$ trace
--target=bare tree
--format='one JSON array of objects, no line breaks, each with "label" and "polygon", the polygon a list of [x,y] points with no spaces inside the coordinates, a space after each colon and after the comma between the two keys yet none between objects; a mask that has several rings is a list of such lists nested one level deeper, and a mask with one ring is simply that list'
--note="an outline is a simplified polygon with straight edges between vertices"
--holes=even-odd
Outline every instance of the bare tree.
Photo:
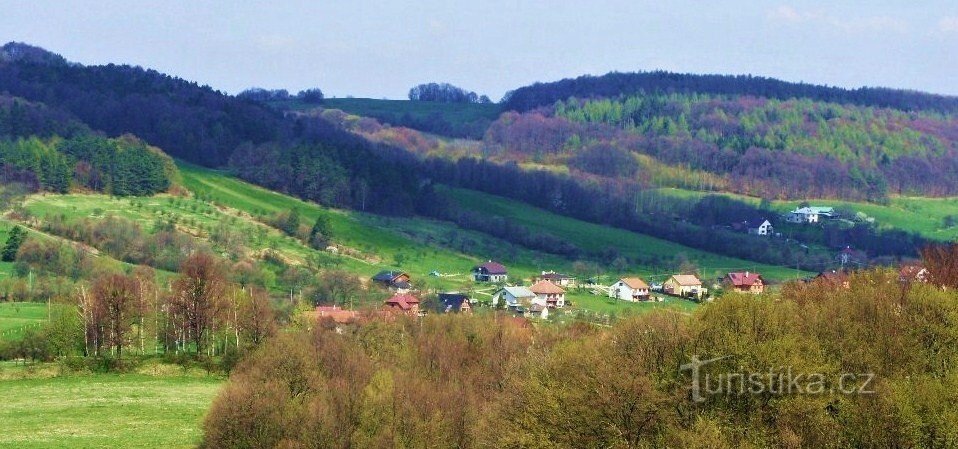
[{"label": "bare tree", "polygon": [[201,353],[212,340],[217,322],[226,305],[224,300],[227,286],[227,282],[223,266],[214,256],[206,253],[195,253],[184,261],[180,270],[180,275],[173,283],[169,306],[171,318],[177,330],[178,338],[181,344],[192,343],[197,354]]}]

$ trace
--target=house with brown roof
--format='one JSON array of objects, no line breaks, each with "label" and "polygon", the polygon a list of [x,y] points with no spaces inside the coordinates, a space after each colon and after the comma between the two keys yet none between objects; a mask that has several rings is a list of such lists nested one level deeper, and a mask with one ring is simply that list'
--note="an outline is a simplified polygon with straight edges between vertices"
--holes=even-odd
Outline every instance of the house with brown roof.
[{"label": "house with brown roof", "polygon": [[400,271],[388,270],[386,271],[382,271],[373,276],[372,280],[377,283],[399,293],[407,293],[412,287],[410,282],[411,278],[407,273]]},{"label": "house with brown roof", "polygon": [[650,287],[645,281],[637,277],[627,277],[619,280],[610,287],[609,292],[609,297],[634,302],[646,300],[650,299]]},{"label": "house with brown roof", "polygon": [[813,281],[816,282],[846,289],[850,288],[849,273],[843,270],[831,270],[822,272],[813,278]]},{"label": "house with brown roof", "polygon": [[549,281],[541,280],[528,289],[537,296],[532,301],[533,304],[538,304],[550,308],[562,308],[565,304],[565,290]]},{"label": "house with brown roof", "polygon": [[485,263],[474,267],[472,270],[473,279],[477,282],[487,282],[500,283],[508,281],[508,272],[505,266],[497,262],[490,260]]},{"label": "house with brown roof", "polygon": [[702,282],[694,275],[684,275],[678,274],[672,276],[663,283],[663,291],[668,294],[686,297],[693,297],[700,298],[708,291],[702,287]]},{"label": "house with brown roof", "polygon": [[396,294],[385,301],[384,308],[386,310],[392,312],[402,313],[415,316],[419,314],[420,310],[419,309],[420,300],[416,297],[410,294]]},{"label": "house with brown roof", "polygon": [[557,273],[554,271],[542,271],[540,275],[533,277],[533,282],[544,280],[551,282],[556,285],[566,288],[575,286],[576,280],[575,276]]},{"label": "house with brown roof", "polygon": [[758,273],[747,271],[743,272],[732,272],[727,274],[723,279],[723,284],[730,290],[746,293],[759,294],[763,293],[766,285],[764,278]]},{"label": "house with brown roof", "polygon": [[315,319],[323,319],[328,318],[339,324],[343,324],[351,322],[357,319],[359,315],[357,311],[343,309],[335,305],[331,306],[317,306],[311,314]]}]

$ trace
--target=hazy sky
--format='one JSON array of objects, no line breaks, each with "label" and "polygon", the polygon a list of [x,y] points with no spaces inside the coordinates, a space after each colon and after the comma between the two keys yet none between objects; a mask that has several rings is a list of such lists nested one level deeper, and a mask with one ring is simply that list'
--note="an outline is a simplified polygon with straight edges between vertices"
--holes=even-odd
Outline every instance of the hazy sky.
[{"label": "hazy sky", "polygon": [[958,0],[882,1],[645,1],[641,0],[511,1],[504,0],[389,2],[349,1],[129,1],[0,1],[0,40],[36,44],[83,64],[126,63],[152,68],[233,93],[251,86],[297,90],[318,85],[329,96],[403,98],[410,87],[421,82],[446,81],[497,99],[506,91],[536,81],[550,81],[583,74],[660,69],[699,73],[751,74],[848,87],[887,86],[958,95]]}]

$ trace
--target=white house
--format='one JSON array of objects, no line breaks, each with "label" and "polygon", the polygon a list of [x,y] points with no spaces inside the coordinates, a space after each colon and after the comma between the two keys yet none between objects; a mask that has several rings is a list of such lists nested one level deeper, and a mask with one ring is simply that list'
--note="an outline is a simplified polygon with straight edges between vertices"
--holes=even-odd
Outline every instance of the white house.
[{"label": "white house", "polygon": [[766,236],[773,235],[774,231],[774,227],[768,219],[760,221],[762,222],[757,226],[753,227],[751,222],[749,222],[748,233],[754,235]]},{"label": "white house", "polygon": [[810,207],[809,206],[797,208],[785,215],[786,222],[801,224],[811,224],[820,222],[822,218],[831,218],[834,214],[834,208],[830,207]]},{"label": "white house", "polygon": [[503,301],[506,307],[513,308],[520,306],[527,306],[532,304],[534,299],[536,299],[536,294],[526,287],[505,287],[492,297],[492,302],[493,306],[499,305],[500,298]]},{"label": "white house", "polygon": [[545,280],[541,280],[528,289],[537,296],[531,302],[550,308],[562,308],[565,304],[565,290],[549,281]]},{"label": "white house", "polygon": [[615,298],[628,301],[639,301],[649,299],[650,295],[650,288],[648,284],[641,279],[636,277],[631,277],[621,279],[612,285],[609,290],[609,297]]}]

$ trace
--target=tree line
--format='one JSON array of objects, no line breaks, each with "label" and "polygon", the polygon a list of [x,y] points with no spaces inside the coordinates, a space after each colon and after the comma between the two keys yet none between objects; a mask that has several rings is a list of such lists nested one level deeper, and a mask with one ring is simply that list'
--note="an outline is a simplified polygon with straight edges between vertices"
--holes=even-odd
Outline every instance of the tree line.
[{"label": "tree line", "polygon": [[522,112],[564,101],[570,97],[583,98],[608,98],[626,95],[679,93],[683,94],[694,93],[722,95],[749,95],[786,100],[794,98],[805,98],[819,101],[891,108],[907,111],[927,111],[952,114],[958,112],[958,98],[941,95],[894,89],[867,87],[852,89],[782,81],[772,78],[748,75],[703,75],[674,73],[662,71],[627,73],[613,72],[600,76],[587,75],[548,83],[541,82],[519,88],[507,93],[503,101],[504,108]]},{"label": "tree line", "polygon": [[[879,270],[852,275],[848,289],[826,283],[792,283],[779,295],[726,295],[688,315],[661,311],[621,319],[608,328],[575,322],[541,326],[501,315],[461,316],[437,315],[422,319],[370,320],[351,325],[320,324],[312,330],[279,334],[238,365],[205,418],[203,448],[233,447],[642,447],[646,445],[695,448],[778,447],[947,446],[956,436],[953,408],[958,350],[950,344],[958,335],[950,322],[958,313],[954,290],[923,284],[900,284],[897,272]],[[821,385],[796,390],[778,387],[787,373],[821,380]],[[739,377],[758,373],[763,390],[734,390]],[[692,362],[695,354],[700,360],[718,358],[695,372],[679,368]],[[717,379],[732,379],[718,391]]]}]

